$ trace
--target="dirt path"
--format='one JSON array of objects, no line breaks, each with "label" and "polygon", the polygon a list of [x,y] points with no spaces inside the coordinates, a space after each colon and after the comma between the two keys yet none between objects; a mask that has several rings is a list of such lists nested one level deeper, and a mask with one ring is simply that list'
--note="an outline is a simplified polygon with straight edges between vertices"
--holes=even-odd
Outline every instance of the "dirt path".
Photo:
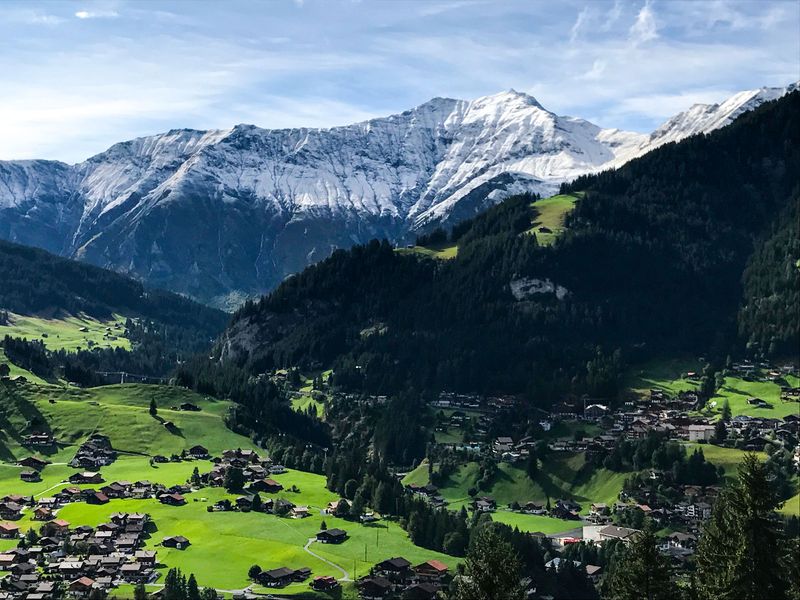
[{"label": "dirt path", "polygon": [[342,577],[337,580],[342,581],[352,581],[349,574],[345,569],[338,565],[320,556],[311,550],[310,547],[311,544],[317,540],[314,538],[309,538],[303,549],[307,553],[321,561],[336,569],[342,573]]}]

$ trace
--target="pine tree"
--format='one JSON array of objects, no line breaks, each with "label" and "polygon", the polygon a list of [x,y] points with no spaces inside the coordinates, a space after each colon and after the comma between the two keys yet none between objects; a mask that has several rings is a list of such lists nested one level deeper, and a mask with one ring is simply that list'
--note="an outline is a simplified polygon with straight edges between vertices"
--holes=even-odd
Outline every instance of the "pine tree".
[{"label": "pine tree", "polygon": [[189,577],[187,582],[186,589],[186,600],[201,600],[199,588],[194,574],[192,573]]},{"label": "pine tree", "polygon": [[774,490],[766,466],[753,454],[747,454],[740,464],[737,481],[721,493],[715,504],[711,520],[707,523],[700,541],[696,557],[697,567],[697,596],[702,600],[757,600],[763,598],[780,600],[788,597],[790,565],[786,562],[784,539],[775,510],[782,505]]},{"label": "pine tree", "polygon": [[661,554],[658,548],[657,541],[652,525],[648,524],[642,532],[638,534],[615,565],[614,569],[609,575],[610,600],[671,600],[679,597],[676,587],[671,580],[671,567],[668,558]]},{"label": "pine tree", "polygon": [[147,593],[145,587],[143,583],[140,583],[135,586],[134,591],[134,600],[147,600]]},{"label": "pine tree", "polygon": [[502,598],[506,600],[521,600],[524,596],[524,590],[521,584],[521,564],[518,556],[511,545],[498,534],[490,524],[481,528],[471,542],[465,563],[465,576],[457,579],[454,600],[474,600],[478,598]]},{"label": "pine tree", "polygon": [[732,415],[730,405],[728,399],[725,399],[723,404],[722,409],[720,420],[724,422],[728,422],[731,418]]},{"label": "pine tree", "polygon": [[149,408],[149,414],[154,417],[156,416],[158,412],[155,398],[151,398]]}]

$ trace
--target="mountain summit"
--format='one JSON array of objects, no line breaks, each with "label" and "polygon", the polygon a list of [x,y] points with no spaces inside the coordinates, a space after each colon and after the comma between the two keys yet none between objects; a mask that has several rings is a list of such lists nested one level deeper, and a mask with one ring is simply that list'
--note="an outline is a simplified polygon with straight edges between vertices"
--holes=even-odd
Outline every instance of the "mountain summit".
[{"label": "mountain summit", "polygon": [[0,161],[0,238],[35,246],[133,275],[152,284],[185,294],[216,306],[229,307],[274,287],[281,280],[338,249],[379,237],[401,242],[436,224],[451,224],[473,215],[510,194],[527,191],[549,194],[561,183],[579,175],[619,165],[664,143],[724,126],[743,112],[786,93],[790,88],[767,88],[739,94],[719,105],[696,106],[670,120],[651,135],[602,128],[582,119],[558,116],[542,107],[533,96],[511,90],[470,101],[436,98],[403,113],[341,127],[269,130],[246,124],[214,131],[178,130],[120,143],[80,164],[68,165],[53,161]]}]

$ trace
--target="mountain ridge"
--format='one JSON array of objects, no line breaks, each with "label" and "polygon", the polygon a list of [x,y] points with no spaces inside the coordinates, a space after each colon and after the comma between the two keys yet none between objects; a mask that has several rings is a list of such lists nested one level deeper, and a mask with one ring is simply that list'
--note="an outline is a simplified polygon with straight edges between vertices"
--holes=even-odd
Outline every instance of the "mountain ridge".
[{"label": "mountain ridge", "polygon": [[267,291],[291,274],[339,249],[380,237],[400,243],[436,225],[448,226],[474,215],[513,193],[553,193],[561,183],[583,174],[618,166],[658,145],[680,138],[682,131],[709,130],[729,123],[731,111],[749,110],[759,99],[781,95],[792,87],[755,90],[737,103],[720,105],[698,116],[682,112],[651,135],[602,128],[580,118],[559,116],[545,109],[534,97],[512,90],[472,100],[436,98],[401,113],[340,127],[267,130],[246,123],[219,130],[180,129],[114,144],[108,150],[75,165],[46,161],[0,161],[0,238],[35,246],[121,272],[217,306],[235,306],[244,299]]}]

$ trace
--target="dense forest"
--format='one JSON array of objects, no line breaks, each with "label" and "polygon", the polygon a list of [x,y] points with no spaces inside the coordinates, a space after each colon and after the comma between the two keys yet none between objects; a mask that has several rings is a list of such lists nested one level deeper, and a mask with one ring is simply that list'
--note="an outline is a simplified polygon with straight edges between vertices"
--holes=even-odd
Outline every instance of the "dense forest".
[{"label": "dense forest", "polygon": [[[394,250],[387,242],[376,242],[334,255],[282,284],[273,294],[241,308],[215,351],[222,359],[255,374],[280,366],[334,367],[335,383],[343,388],[388,394],[405,388],[522,393],[543,405],[568,392],[613,396],[624,364],[660,353],[745,353],[745,343],[760,351],[778,353],[797,335],[797,315],[784,319],[796,306],[796,208],[800,171],[800,93],[794,93],[743,116],[727,128],[661,148],[617,170],[580,178],[562,190],[587,192],[567,221],[567,231],[551,246],[539,246],[528,230],[535,212],[530,195],[512,198],[449,233],[459,246],[456,259],[437,261]],[[774,261],[788,240],[794,240],[786,260]]]},{"label": "dense forest", "polygon": [[0,241],[0,320],[8,320],[8,313],[32,315],[40,314],[57,318],[64,315],[85,314],[102,320],[117,314],[126,315],[125,336],[132,342],[132,351],[98,348],[76,352],[49,352],[40,344],[9,340],[4,341],[5,350],[11,360],[45,378],[62,375],[67,379],[83,385],[95,385],[103,382],[96,372],[121,371],[149,376],[167,376],[175,367],[178,361],[199,352],[206,352],[213,340],[223,329],[229,317],[226,313],[205,306],[173,293],[147,288],[137,281],[113,272],[53,255],[45,251]]}]

